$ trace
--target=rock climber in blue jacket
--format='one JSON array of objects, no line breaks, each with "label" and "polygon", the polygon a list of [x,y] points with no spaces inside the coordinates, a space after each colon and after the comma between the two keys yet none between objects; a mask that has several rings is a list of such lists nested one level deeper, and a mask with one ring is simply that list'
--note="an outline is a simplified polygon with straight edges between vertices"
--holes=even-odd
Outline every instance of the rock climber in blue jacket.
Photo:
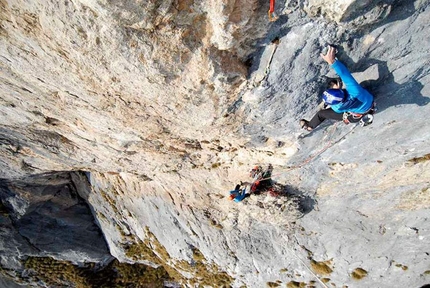
[{"label": "rock climber in blue jacket", "polygon": [[[359,85],[345,66],[340,61],[336,59],[336,49],[330,45],[326,54],[327,55],[321,54],[321,57],[333,68],[340,78],[340,80],[331,80],[329,84],[329,89],[323,93],[323,99],[326,109],[322,109],[316,113],[314,117],[309,121],[302,119],[300,121],[300,126],[307,131],[311,131],[327,119],[331,119],[341,121],[343,120],[346,124],[358,122],[367,114],[373,114],[374,102],[374,98],[369,92]],[[370,122],[366,123],[363,122],[363,125],[370,124],[373,118],[370,118]],[[346,85],[346,89],[342,89],[342,82]]]}]

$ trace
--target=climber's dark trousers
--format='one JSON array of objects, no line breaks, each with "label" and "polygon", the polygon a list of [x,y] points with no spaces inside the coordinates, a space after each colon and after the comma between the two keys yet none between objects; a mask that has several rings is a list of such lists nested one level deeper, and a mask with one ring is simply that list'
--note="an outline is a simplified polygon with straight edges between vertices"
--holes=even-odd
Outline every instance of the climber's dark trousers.
[{"label": "climber's dark trousers", "polygon": [[343,113],[337,113],[331,109],[330,108],[328,109],[324,109],[317,112],[314,117],[310,120],[309,125],[311,128],[315,128],[319,125],[325,120],[327,119],[331,119],[339,121],[342,121],[343,119]]}]

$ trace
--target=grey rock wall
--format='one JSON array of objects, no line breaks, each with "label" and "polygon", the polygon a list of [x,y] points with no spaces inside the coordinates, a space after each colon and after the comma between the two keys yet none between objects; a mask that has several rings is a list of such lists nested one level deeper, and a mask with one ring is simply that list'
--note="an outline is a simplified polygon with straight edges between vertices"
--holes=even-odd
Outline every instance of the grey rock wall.
[{"label": "grey rock wall", "polygon": [[[87,261],[103,263],[113,256],[123,262],[162,266],[182,285],[280,286],[295,287],[419,287],[430,282],[428,213],[430,206],[429,153],[430,131],[426,123],[429,110],[430,88],[429,79],[430,39],[428,35],[430,10],[428,1],[288,1],[276,3],[277,22],[267,22],[268,1],[55,1],[20,2],[2,0],[0,4],[0,76],[1,94],[0,161],[2,202],[7,213],[2,215],[1,264],[11,274],[25,273],[20,261],[29,256],[49,256],[78,263]],[[339,58],[375,97],[379,109],[373,124],[367,127],[326,123],[310,134],[299,129],[298,120],[313,116],[327,78],[335,76],[318,55],[328,43],[337,44]],[[274,180],[287,188],[287,194],[282,196],[254,195],[238,204],[228,201],[226,196],[237,182],[249,180],[248,171],[254,165],[274,164]],[[271,41],[279,37],[277,49]],[[43,233],[47,225],[54,232]]]},{"label": "grey rock wall", "polygon": [[3,204],[2,225],[2,268],[7,269],[16,269],[23,268],[20,261],[25,260],[27,256],[46,257],[52,257],[56,259],[66,259],[76,264],[88,262],[103,262],[111,258],[102,233],[96,224],[92,213],[87,203],[78,195],[69,173],[63,172],[28,177],[13,181],[2,179],[1,184],[0,196]]}]

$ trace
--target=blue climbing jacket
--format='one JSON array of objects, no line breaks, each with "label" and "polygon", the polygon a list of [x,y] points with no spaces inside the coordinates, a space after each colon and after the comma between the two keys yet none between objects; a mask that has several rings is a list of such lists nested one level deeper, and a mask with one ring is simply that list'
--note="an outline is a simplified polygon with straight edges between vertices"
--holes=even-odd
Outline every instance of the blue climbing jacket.
[{"label": "blue climbing jacket", "polygon": [[243,200],[246,196],[246,188],[242,188],[244,189],[239,189],[230,191],[230,195],[233,195],[234,199],[234,202],[239,202]]},{"label": "blue climbing jacket", "polygon": [[368,111],[372,106],[374,99],[372,95],[366,90],[358,84],[346,67],[340,61],[336,60],[331,66],[339,76],[343,82],[346,86],[346,99],[342,102],[338,104],[331,105],[332,110],[338,113],[349,112],[355,113],[362,114]]}]

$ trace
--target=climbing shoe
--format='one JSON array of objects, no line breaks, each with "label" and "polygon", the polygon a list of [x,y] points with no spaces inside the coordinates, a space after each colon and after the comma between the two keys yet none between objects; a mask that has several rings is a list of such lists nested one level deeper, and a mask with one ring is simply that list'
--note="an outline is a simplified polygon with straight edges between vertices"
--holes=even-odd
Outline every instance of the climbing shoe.
[{"label": "climbing shoe", "polygon": [[306,119],[301,119],[300,122],[300,127],[305,130],[310,131],[314,130],[313,129],[313,128],[309,126],[309,121],[305,120]]}]

